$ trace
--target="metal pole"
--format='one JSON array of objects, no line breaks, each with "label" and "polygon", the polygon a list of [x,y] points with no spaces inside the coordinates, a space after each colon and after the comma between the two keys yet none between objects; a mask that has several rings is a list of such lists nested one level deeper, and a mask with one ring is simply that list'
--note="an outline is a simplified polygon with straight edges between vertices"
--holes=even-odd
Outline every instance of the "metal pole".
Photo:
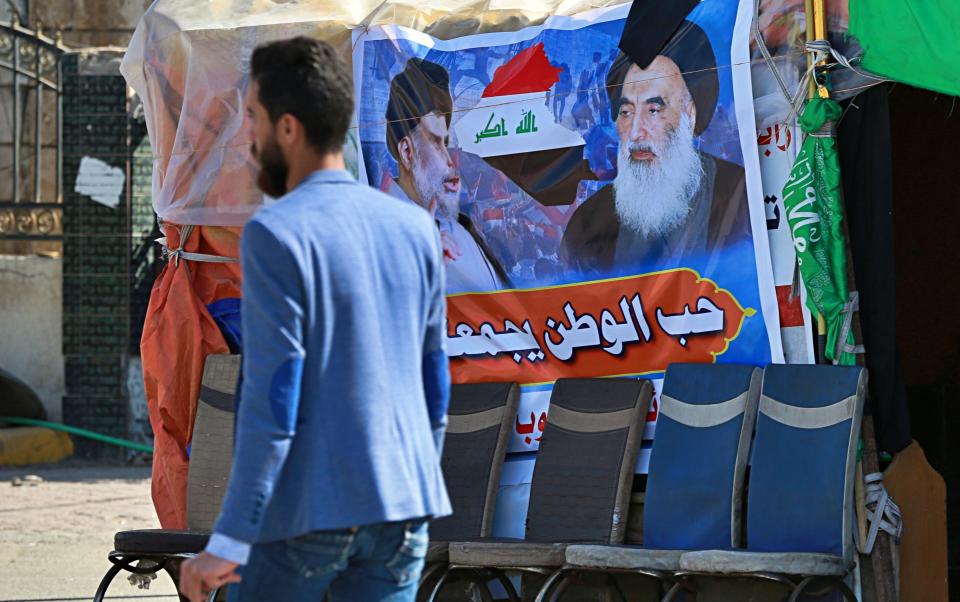
[{"label": "metal pole", "polygon": [[[20,152],[21,132],[20,111],[21,105],[19,80],[20,62],[20,51],[19,38],[15,33],[13,37],[13,144],[13,169],[12,198],[13,202],[19,202],[20,168]],[[14,23],[14,29],[18,28]]]},{"label": "metal pole", "polygon": [[[43,97],[41,79],[41,66],[42,48],[39,42],[35,47],[35,85],[36,103],[35,108],[34,157],[34,202],[38,204],[41,200],[42,176],[42,116],[43,108],[42,101]],[[36,34],[39,40],[41,33],[40,25],[38,24]]]},{"label": "metal pole", "polygon": [[[814,8],[814,4],[813,0],[805,0],[805,7],[806,40],[809,41],[816,39],[815,23]],[[812,77],[809,83],[808,98],[813,98],[816,93],[816,84]],[[807,66],[809,70],[813,66],[811,56],[807,52]]]},{"label": "metal pole", "polygon": [[62,55],[56,55],[56,127],[56,203],[63,203],[62,176],[63,148],[62,132],[63,130],[62,122],[63,108],[63,88]]}]

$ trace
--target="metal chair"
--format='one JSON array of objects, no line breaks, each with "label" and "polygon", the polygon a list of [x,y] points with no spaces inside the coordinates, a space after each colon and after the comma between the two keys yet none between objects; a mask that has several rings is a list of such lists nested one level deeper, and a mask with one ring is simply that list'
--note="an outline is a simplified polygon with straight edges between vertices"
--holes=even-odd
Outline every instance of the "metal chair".
[{"label": "metal chair", "polygon": [[433,521],[430,526],[430,542],[420,587],[429,588],[431,579],[447,567],[449,541],[487,537],[491,534],[500,478],[509,438],[517,412],[520,393],[519,386],[513,382],[490,382],[452,385],[448,415],[448,423],[441,464],[448,492],[454,511],[453,515]]},{"label": "metal chair", "polygon": [[868,374],[863,368],[814,365],[771,365],[765,369],[749,482],[747,514],[747,551],[714,550],[684,553],[680,559],[680,578],[693,579],[698,575],[724,575],[765,579],[778,582],[791,589],[790,602],[794,602],[815,583],[822,583],[840,592],[848,602],[853,602],[857,599],[844,580],[854,565],[855,555],[854,483],[857,451]]},{"label": "metal chair", "polygon": [[[673,573],[680,569],[680,555],[689,550],[742,548],[742,519],[744,480],[760,394],[761,370],[752,366],[729,364],[673,364],[667,369],[660,397],[660,412],[650,462],[643,514],[643,546],[615,545],[576,545],[567,547],[562,577],[556,574],[556,593],[562,591],[564,580],[579,572],[622,573],[644,575],[674,587]],[[540,594],[543,599],[551,593],[548,585]]]},{"label": "metal chair", "polygon": [[520,598],[505,576],[505,571],[517,571],[543,580],[563,566],[565,547],[572,543],[619,543],[623,541],[635,465],[652,391],[650,381],[635,379],[561,379],[555,383],[532,479],[525,540],[504,539],[451,542],[449,546],[449,566],[432,591],[431,600],[440,592],[446,579],[453,573],[473,574],[474,582],[490,574],[499,577],[512,601]]},{"label": "metal chair", "polygon": [[[205,548],[214,522],[219,513],[231,467],[236,388],[240,373],[241,359],[239,355],[211,355],[206,359],[192,438],[188,477],[187,508],[188,529],[183,531],[159,529],[133,530],[117,532],[114,537],[114,550],[107,556],[112,565],[101,581],[94,598],[94,602],[102,602],[111,582],[122,571],[143,575],[166,571],[177,584],[179,563],[199,553]],[[214,600],[218,594],[215,589],[207,599]]]}]

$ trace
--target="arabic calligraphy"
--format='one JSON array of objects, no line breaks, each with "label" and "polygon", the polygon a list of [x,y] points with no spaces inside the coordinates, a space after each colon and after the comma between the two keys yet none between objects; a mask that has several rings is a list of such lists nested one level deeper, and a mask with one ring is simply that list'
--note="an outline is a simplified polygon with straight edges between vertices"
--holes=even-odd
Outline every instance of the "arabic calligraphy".
[{"label": "arabic calligraphy", "polygon": [[[491,113],[487,123],[481,131],[475,134],[475,143],[478,144],[485,139],[496,138],[509,135],[509,131],[506,125],[505,119],[501,117],[498,123],[496,113]],[[515,129],[515,134],[520,135],[538,132],[539,130],[536,124],[536,116],[532,110],[526,110],[522,112],[522,117],[520,122]]]},{"label": "arabic calligraphy", "polygon": [[677,337],[681,346],[686,347],[687,343],[687,336],[695,334],[704,334],[723,331],[724,321],[724,311],[718,307],[709,299],[705,297],[701,297],[697,300],[696,311],[691,313],[689,305],[684,305],[684,311],[680,314],[668,315],[663,313],[662,309],[658,308],[656,312],[657,321],[663,331],[672,336]]},{"label": "arabic calligraphy", "polygon": [[[538,420],[535,412],[530,412],[530,423],[521,423],[519,415],[516,418],[515,428],[518,435],[526,435],[524,438],[525,443],[529,445],[534,441],[540,442],[546,425],[547,416],[546,412],[541,412]],[[534,437],[535,428],[540,434],[540,436]]]},{"label": "arabic calligraphy", "polygon": [[540,361],[545,357],[534,334],[529,320],[525,321],[520,328],[511,320],[504,320],[504,332],[496,332],[492,324],[488,323],[481,324],[477,333],[469,324],[461,323],[456,326],[456,337],[447,337],[448,357],[495,355],[512,351],[514,361],[519,364],[525,358],[531,362]]},{"label": "arabic calligraphy", "polygon": [[521,122],[515,130],[516,135],[536,132],[539,131],[535,124],[535,120],[536,118],[533,111],[523,111],[523,117]]},{"label": "arabic calligraphy", "polygon": [[[748,319],[758,314],[755,309],[741,306],[734,294],[692,270],[683,268],[661,272],[588,283],[533,289],[451,295],[447,300],[446,340],[453,381],[457,383],[514,380],[522,384],[544,384],[560,379],[659,372],[673,362],[714,362],[731,348]],[[521,422],[531,409],[538,413],[546,407],[529,407],[520,412]],[[523,447],[522,436],[516,436],[517,443]]]},{"label": "arabic calligraphy", "polygon": [[[782,130],[780,124],[775,126],[766,128],[766,133],[758,135],[758,146],[763,147],[773,145],[778,149],[784,152],[789,148],[792,140],[792,135],[789,127],[784,126]],[[764,151],[764,156],[769,157],[773,152],[767,147]],[[781,130],[785,139],[781,145]]]},{"label": "arabic calligraphy", "polygon": [[[775,195],[770,195],[764,197],[765,209],[767,205],[773,205],[773,209],[772,211],[773,217],[767,217],[766,220],[768,230],[775,230],[779,228],[781,216],[780,210],[777,202],[779,198]],[[767,214],[771,213],[768,209]]]},{"label": "arabic calligraphy", "polygon": [[509,134],[508,130],[505,125],[505,121],[502,117],[498,123],[494,123],[496,115],[495,113],[491,113],[487,123],[483,130],[476,134],[475,143],[479,144],[484,139],[501,137]]}]

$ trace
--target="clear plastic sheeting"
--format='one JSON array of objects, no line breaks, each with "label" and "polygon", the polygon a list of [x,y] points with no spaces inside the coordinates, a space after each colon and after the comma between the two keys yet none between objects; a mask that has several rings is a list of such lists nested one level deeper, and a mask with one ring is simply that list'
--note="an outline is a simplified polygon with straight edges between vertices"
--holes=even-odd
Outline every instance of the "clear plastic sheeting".
[{"label": "clear plastic sheeting", "polygon": [[[372,24],[397,23],[444,38],[496,30],[513,30],[541,21],[551,14],[570,14],[619,2],[509,0],[424,2],[420,3],[314,0],[279,2],[260,0],[217,0],[201,3],[190,0],[158,0],[146,13],[135,32],[120,70],[143,101],[154,159],[153,195],[155,210],[162,220],[181,224],[241,226],[265,201],[253,182],[255,167],[250,158],[243,97],[246,89],[249,58],[254,48],[263,42],[305,34],[322,39],[337,47],[348,62],[351,54],[351,29]],[[350,140],[348,155],[355,156],[355,144]]]},{"label": "clear plastic sheeting", "polygon": [[[352,28],[390,24],[406,26],[442,40],[495,31],[509,32],[541,23],[550,15],[574,15],[590,9],[627,3],[623,0],[440,0],[417,2],[354,0],[347,2],[324,0],[212,0],[201,3],[190,0],[156,0],[139,23],[120,70],[143,101],[155,164],[153,186],[154,207],[161,219],[179,224],[241,226],[265,200],[254,184],[254,166],[249,156],[243,98],[246,88],[249,57],[257,44],[298,35],[314,36],[333,44],[350,61]],[[763,0],[761,22],[771,49],[792,83],[806,62],[802,54],[803,0]],[[831,30],[845,28],[846,0],[831,1]],[[356,160],[355,129],[347,148],[348,159]],[[755,53],[755,72],[768,69]],[[778,113],[776,96],[770,98],[772,113]]]}]

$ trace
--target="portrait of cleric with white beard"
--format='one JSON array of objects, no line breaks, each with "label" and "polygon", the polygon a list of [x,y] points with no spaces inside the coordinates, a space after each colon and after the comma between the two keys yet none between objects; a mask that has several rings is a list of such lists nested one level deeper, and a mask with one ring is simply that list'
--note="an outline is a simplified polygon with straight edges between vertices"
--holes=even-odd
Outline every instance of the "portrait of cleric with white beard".
[{"label": "portrait of cleric with white beard", "polygon": [[578,206],[569,222],[562,242],[568,268],[586,275],[620,275],[642,265],[646,269],[655,269],[744,240],[750,233],[744,167],[701,152],[699,139],[713,119],[719,96],[719,83],[714,52],[703,29],[686,20],[672,39],[651,63],[643,68],[621,53],[611,66],[605,82],[618,142],[616,178]]},{"label": "portrait of cleric with white beard", "polygon": [[441,65],[421,59],[411,59],[391,81],[386,116],[386,140],[388,149],[398,165],[398,175],[386,192],[399,199],[419,205],[433,216],[438,227],[443,248],[447,293],[492,291],[510,287],[509,278],[469,216],[459,211],[460,177],[457,167],[448,149],[452,104],[448,72]]}]

